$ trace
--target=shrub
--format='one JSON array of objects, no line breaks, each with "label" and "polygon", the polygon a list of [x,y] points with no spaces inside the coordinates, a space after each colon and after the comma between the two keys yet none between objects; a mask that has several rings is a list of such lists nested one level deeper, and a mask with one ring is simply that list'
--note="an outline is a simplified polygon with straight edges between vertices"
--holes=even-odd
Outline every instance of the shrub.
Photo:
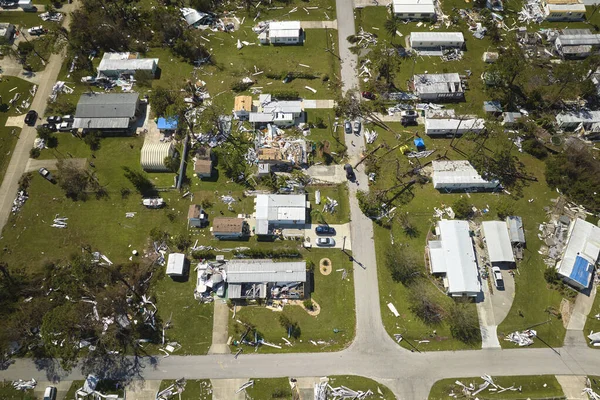
[{"label": "shrub", "polygon": [[455,338],[465,343],[473,343],[479,341],[481,336],[477,314],[469,308],[468,304],[460,302],[456,302],[452,307],[450,313],[450,331]]},{"label": "shrub", "polygon": [[315,310],[314,309],[314,304],[311,299],[305,299],[303,302],[304,307],[308,310],[311,311]]},{"label": "shrub", "polygon": [[191,252],[192,258],[199,260],[202,259],[215,259],[216,255],[213,251],[209,250],[199,250]]},{"label": "shrub", "polygon": [[246,249],[244,250],[234,250],[233,255],[238,258],[248,258],[255,259],[270,258],[274,259],[279,258],[293,258],[300,257],[300,252],[295,249]]},{"label": "shrub", "polygon": [[500,219],[504,219],[508,216],[514,214],[514,202],[508,198],[506,197],[501,197],[498,202],[497,207],[497,214]]},{"label": "shrub", "polygon": [[410,253],[403,252],[401,246],[389,246],[385,254],[385,263],[390,272],[392,279],[396,282],[400,282],[405,285],[409,285],[413,283],[421,273],[420,268],[416,261],[415,257]]},{"label": "shrub", "polygon": [[472,206],[469,202],[466,197],[462,197],[458,199],[458,200],[454,202],[452,207],[455,214],[458,219],[466,219],[471,215],[472,211]]},{"label": "shrub", "polygon": [[272,97],[277,99],[280,100],[295,100],[299,98],[299,94],[297,91],[289,90],[280,90],[278,91],[273,91],[272,93]]},{"label": "shrub", "polygon": [[307,260],[306,263],[306,265],[307,271],[312,272],[314,272],[315,267],[315,263],[311,260]]},{"label": "shrub", "polygon": [[409,296],[410,310],[420,319],[425,323],[429,325],[438,325],[443,319],[444,309],[436,300],[428,283],[422,280],[410,288]]},{"label": "shrub", "polygon": [[561,280],[559,276],[556,268],[553,267],[549,267],[545,269],[544,273],[544,277],[546,281],[550,284],[555,284],[560,282]]},{"label": "shrub", "polygon": [[30,153],[30,158],[36,159],[40,156],[41,152],[41,150],[39,148],[35,147],[31,149],[29,155]]},{"label": "shrub", "polygon": [[253,82],[249,82],[237,81],[238,82],[234,82],[231,86],[231,90],[233,90],[235,92],[242,92],[248,90],[253,84]]},{"label": "shrub", "polygon": [[525,152],[539,159],[545,159],[548,155],[548,151],[545,146],[543,146],[535,137],[531,137],[524,140],[522,144],[522,147]]}]

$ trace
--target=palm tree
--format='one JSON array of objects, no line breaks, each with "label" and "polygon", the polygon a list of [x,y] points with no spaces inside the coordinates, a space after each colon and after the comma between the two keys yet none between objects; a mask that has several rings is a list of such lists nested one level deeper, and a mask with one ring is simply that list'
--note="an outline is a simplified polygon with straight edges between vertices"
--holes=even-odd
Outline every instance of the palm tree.
[{"label": "palm tree", "polygon": [[386,31],[390,36],[392,38],[392,42],[393,44],[393,39],[397,36],[397,32],[400,27],[401,22],[399,18],[393,14],[384,22],[384,27]]}]

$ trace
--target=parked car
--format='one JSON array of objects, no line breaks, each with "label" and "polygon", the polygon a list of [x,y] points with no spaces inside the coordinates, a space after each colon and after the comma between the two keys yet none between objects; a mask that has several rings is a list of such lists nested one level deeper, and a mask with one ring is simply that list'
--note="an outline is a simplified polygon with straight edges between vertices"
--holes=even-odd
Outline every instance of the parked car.
[{"label": "parked car", "polygon": [[53,124],[57,124],[61,122],[62,122],[62,118],[59,116],[50,116],[48,117],[47,118],[47,122]]},{"label": "parked car", "polygon": [[57,130],[61,132],[70,131],[72,128],[72,122],[61,122],[61,123],[57,125]]},{"label": "parked car", "polygon": [[47,30],[42,26],[37,26],[28,29],[28,33],[31,35],[38,36],[43,34],[46,33]]},{"label": "parked car", "polygon": [[415,118],[415,120],[418,116],[417,112],[414,110],[403,110],[405,111],[401,111],[401,117],[404,118]]},{"label": "parked car", "polygon": [[38,171],[40,175],[44,178],[49,181],[53,181],[53,177],[49,170],[48,170],[44,167],[43,167],[38,170]]},{"label": "parked car", "polygon": [[329,237],[318,237],[316,241],[317,246],[329,246],[327,247],[335,246],[335,241],[333,238]]},{"label": "parked car", "polygon": [[62,120],[66,122],[73,122],[74,120],[74,116],[72,115],[64,115],[63,117],[62,115]]},{"label": "parked car", "polygon": [[37,121],[38,115],[36,111],[32,110],[30,110],[26,115],[25,119],[24,120],[25,124],[29,126],[34,126],[36,121]]},{"label": "parked car", "polygon": [[357,178],[356,177],[352,167],[350,164],[346,164],[344,167],[345,173],[346,171],[346,176],[348,180],[353,181]]},{"label": "parked car", "polygon": [[56,400],[57,393],[57,389],[56,388],[52,386],[47,386],[44,392],[43,400]]},{"label": "parked car", "polygon": [[47,123],[46,123],[39,126],[38,125],[38,129],[39,127],[43,128],[48,129],[52,132],[55,132],[57,129],[55,124]]},{"label": "parked car", "polygon": [[353,128],[353,130],[354,134],[359,135],[361,131],[361,122],[357,120],[358,121],[354,121]]},{"label": "parked car", "polygon": [[320,225],[315,228],[315,233],[318,235],[335,235],[336,233],[335,228],[325,225]]},{"label": "parked car", "polygon": [[492,267],[492,271],[495,287],[500,290],[504,290],[504,283],[500,268],[498,267]]},{"label": "parked car", "polygon": [[344,129],[346,134],[348,134],[352,133],[352,127],[350,121],[346,120],[344,123]]},{"label": "parked car", "polygon": [[370,100],[374,100],[376,99],[376,95],[371,92],[365,91],[363,92],[362,93],[362,97]]}]

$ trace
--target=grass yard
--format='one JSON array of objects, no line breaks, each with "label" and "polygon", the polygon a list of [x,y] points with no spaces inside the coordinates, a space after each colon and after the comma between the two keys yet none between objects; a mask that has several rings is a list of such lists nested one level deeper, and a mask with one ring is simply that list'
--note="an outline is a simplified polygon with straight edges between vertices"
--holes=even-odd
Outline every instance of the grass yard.
[{"label": "grass yard", "polygon": [[396,398],[390,389],[380,383],[366,377],[350,375],[343,375],[339,376],[330,376],[329,384],[333,387],[344,386],[356,391],[360,390],[364,392],[370,390],[374,393],[373,398],[388,400],[392,400]]},{"label": "grass yard", "polygon": [[[498,332],[501,337],[515,330],[522,330],[546,321],[550,318],[550,322],[535,327],[540,338],[552,346],[560,346],[564,338],[565,330],[560,320],[548,316],[548,310],[558,310],[562,297],[558,291],[548,288],[543,274],[546,267],[538,251],[543,243],[537,238],[538,225],[547,219],[544,207],[554,205],[550,200],[558,196],[545,183],[543,162],[523,153],[517,153],[527,172],[537,178],[537,182],[530,182],[523,188],[521,197],[509,196],[505,194],[475,193],[468,196],[469,201],[480,210],[486,208],[491,211],[478,218],[484,220],[495,220],[498,202],[507,200],[512,203],[514,214],[523,217],[527,243],[524,260],[519,263],[516,278],[516,296],[509,315],[499,326]],[[379,260],[379,276],[384,324],[390,334],[401,333],[410,340],[428,339],[434,328],[438,335],[449,339],[421,345],[420,349],[453,349],[469,347],[451,339],[445,323],[440,327],[428,327],[414,317],[406,305],[407,290],[401,284],[392,282],[382,257],[393,236],[395,245],[407,246],[407,251],[414,253],[419,261],[424,259],[425,238],[434,223],[433,207],[450,206],[464,194],[443,194],[433,189],[432,183],[428,183],[422,186],[414,185],[411,193],[397,202],[398,212],[407,213],[417,232],[416,236],[409,238],[398,223],[393,224],[391,231],[375,226],[376,244]],[[411,167],[406,157],[400,154],[400,150],[395,150],[378,161],[380,169],[377,173],[377,180],[371,187],[378,190],[388,188],[397,183],[395,178],[398,170],[400,175]],[[451,160],[465,159],[449,146],[450,141],[445,139],[433,139],[421,134],[428,149],[437,149],[434,155],[420,162],[424,164],[440,155],[446,154]],[[385,141],[390,148],[405,141],[412,148],[412,133],[422,127],[405,130],[395,124],[389,124],[402,135],[399,142],[392,133],[379,130],[379,136],[370,149]],[[391,300],[402,315],[399,322],[389,311],[386,304]],[[456,145],[468,153],[469,142],[462,140]],[[503,347],[515,347],[512,343],[500,340]],[[439,300],[447,305],[450,299],[442,295]],[[382,158],[387,150],[381,149],[376,154]],[[546,346],[541,340],[536,340],[534,346]],[[406,183],[411,178],[403,178]],[[491,140],[489,146],[495,145]]]},{"label": "grass yard", "polygon": [[[336,118],[333,110],[325,109],[311,109],[306,110],[307,122],[315,127],[311,128],[310,135],[305,138],[310,141],[314,147],[314,157],[309,157],[309,162],[329,164],[342,164],[346,157],[347,148],[344,141],[343,121]],[[328,142],[330,154],[326,155],[323,148]],[[320,121],[324,124],[319,128]],[[336,127],[336,121],[339,126]]]},{"label": "grass yard", "polygon": [[[292,320],[298,323],[302,335],[297,339],[289,338],[294,346],[286,346],[281,338],[286,336],[286,329],[279,324],[279,317],[282,311],[273,311],[259,305],[251,305],[243,306],[236,314],[236,319],[253,324],[265,340],[270,343],[281,345],[283,349],[278,349],[262,345],[259,352],[266,353],[336,351],[346,347],[354,337],[355,321],[354,304],[354,288],[352,280],[352,264],[342,252],[337,250],[313,249],[303,251],[304,258],[313,261],[316,265],[314,273],[314,291],[310,297],[320,306],[321,310],[317,316],[311,316],[299,305],[286,305],[282,312]],[[229,335],[237,340],[246,329],[234,320],[230,318]],[[330,258],[332,266],[332,271],[330,275],[324,276],[319,271],[319,261],[325,257]],[[347,280],[341,280],[342,272],[336,271],[343,268],[348,272]],[[316,346],[310,343],[311,340],[327,342]],[[251,348],[243,346],[245,352],[253,352]],[[237,350],[232,346],[232,353]],[[333,332],[338,329],[338,333]]]},{"label": "grass yard", "polygon": [[[211,381],[208,379],[204,379],[202,380],[186,380],[185,390],[181,395],[181,400],[212,400],[212,390]],[[173,380],[162,380],[159,390],[163,390],[176,382]],[[177,396],[174,398],[178,398]]]},{"label": "grass yard", "polygon": [[[529,399],[533,400],[540,399],[548,400],[553,399],[565,399],[562,388],[554,375],[539,375],[537,376],[509,376],[493,377],[494,383],[506,388],[512,386],[521,387],[521,391],[506,391],[500,394],[496,392],[485,390],[479,393],[476,397],[482,400],[491,399]],[[458,380],[468,386],[471,382],[476,386],[484,382],[481,378],[451,378],[437,381],[431,389],[429,396],[429,400],[438,400],[451,398],[448,395],[453,392],[460,395],[462,388],[454,383]]]},{"label": "grass yard", "polygon": [[4,400],[33,400],[37,398],[33,395],[33,390],[22,391],[14,389],[11,381],[2,381],[0,384],[0,398]]},{"label": "grass yard", "polygon": [[590,379],[591,387],[596,393],[600,392],[600,376],[593,376],[591,375],[587,378]]},{"label": "grass yard", "polygon": [[250,400],[275,399],[292,399],[292,392],[288,378],[259,378],[257,379],[251,379],[254,381],[254,385],[246,389],[246,397]]},{"label": "grass yard", "polygon": [[15,77],[5,76],[0,81],[0,182],[2,181],[10,160],[12,156],[12,152],[18,140],[21,129],[17,127],[5,126],[7,121],[8,117],[25,114],[26,110],[17,111],[15,106],[9,106],[9,101],[14,98],[17,93],[21,95],[15,105],[21,105],[23,101],[32,102],[32,97],[29,92],[33,85],[26,81]]},{"label": "grass yard", "polygon": [[[342,184],[338,185],[312,185],[307,187],[308,193],[308,198],[311,203],[312,210],[311,217],[312,224],[322,223],[329,224],[342,224],[350,222],[350,213],[348,197],[348,189],[347,184]],[[335,213],[332,214],[321,212],[328,197],[339,202]],[[321,205],[316,205],[315,198],[315,193],[318,189],[321,194]]]},{"label": "grass yard", "polygon": [[589,347],[596,349],[600,349],[600,347],[595,347],[589,343],[589,341],[587,338],[591,331],[596,332],[600,331],[600,319],[596,318],[596,315],[600,314],[600,295],[596,294],[594,302],[587,319],[583,332],[586,341]]}]

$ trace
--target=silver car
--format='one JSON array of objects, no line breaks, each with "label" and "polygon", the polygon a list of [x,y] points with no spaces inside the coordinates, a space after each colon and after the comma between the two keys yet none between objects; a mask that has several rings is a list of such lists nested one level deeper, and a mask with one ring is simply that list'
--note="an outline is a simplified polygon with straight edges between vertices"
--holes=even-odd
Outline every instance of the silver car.
[{"label": "silver car", "polygon": [[355,135],[359,135],[361,131],[361,122],[357,120],[358,121],[354,121],[353,127],[353,131]]},{"label": "silver car", "polygon": [[318,237],[316,241],[317,246],[330,247],[335,246],[335,241],[333,238],[329,237]]}]

